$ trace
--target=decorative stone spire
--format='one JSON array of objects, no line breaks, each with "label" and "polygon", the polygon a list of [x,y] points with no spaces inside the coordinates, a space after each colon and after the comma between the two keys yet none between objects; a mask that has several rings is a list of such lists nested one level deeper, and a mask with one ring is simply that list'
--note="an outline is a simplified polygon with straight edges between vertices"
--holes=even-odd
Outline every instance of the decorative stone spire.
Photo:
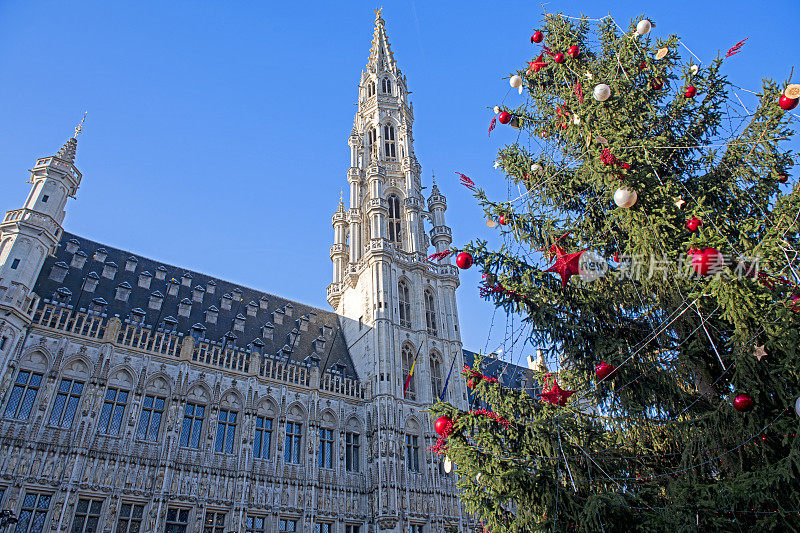
[{"label": "decorative stone spire", "polygon": [[76,137],[72,137],[68,139],[55,156],[59,159],[69,164],[74,164],[75,159],[76,155],[77,141]]},{"label": "decorative stone spire", "polygon": [[369,70],[374,72],[390,70],[394,70],[396,66],[392,51],[388,39],[385,28],[385,22],[381,15],[382,8],[376,10],[375,27],[367,66]]}]

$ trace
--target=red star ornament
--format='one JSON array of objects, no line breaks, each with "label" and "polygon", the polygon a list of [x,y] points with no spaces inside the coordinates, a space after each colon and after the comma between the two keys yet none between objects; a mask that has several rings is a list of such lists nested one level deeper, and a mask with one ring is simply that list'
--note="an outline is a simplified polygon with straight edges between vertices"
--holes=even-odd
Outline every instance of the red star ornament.
[{"label": "red star ornament", "polygon": [[548,391],[542,392],[540,395],[542,399],[554,405],[565,406],[568,399],[575,391],[564,390],[560,388],[555,378],[552,388]]},{"label": "red star ornament", "polygon": [[529,74],[537,72],[543,68],[549,65],[543,59],[543,54],[540,54],[538,58],[534,61],[528,62],[529,67],[526,74]]},{"label": "red star ornament", "polygon": [[562,283],[562,287],[566,287],[568,281],[571,276],[579,274],[579,262],[582,255],[587,249],[578,252],[569,254],[565,254],[561,248],[557,245],[553,245],[549,251],[556,253],[556,263],[549,268],[544,272],[555,272],[561,275]]}]

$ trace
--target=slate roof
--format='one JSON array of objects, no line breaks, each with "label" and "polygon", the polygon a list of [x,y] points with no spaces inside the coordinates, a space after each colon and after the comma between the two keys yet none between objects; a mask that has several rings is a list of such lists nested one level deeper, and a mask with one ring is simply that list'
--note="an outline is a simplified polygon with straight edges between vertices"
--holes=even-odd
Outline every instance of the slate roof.
[{"label": "slate roof", "polygon": [[[514,388],[524,388],[531,396],[540,392],[539,382],[535,380],[533,372],[526,367],[519,366],[505,361],[487,356],[484,356],[481,370],[484,375],[496,378],[504,385]],[[478,354],[465,349],[463,350],[464,361],[466,365],[472,368]],[[471,389],[467,388],[469,403],[473,404],[476,400]]]},{"label": "slate roof", "polygon": [[[70,305],[85,309],[95,303],[106,305],[103,312],[109,316],[117,315],[124,321],[131,320],[133,311],[145,313],[144,324],[162,329],[166,323],[176,323],[176,331],[189,336],[194,325],[199,324],[207,329],[194,328],[206,338],[221,344],[227,334],[228,342],[242,348],[255,344],[264,346],[262,353],[303,364],[308,357],[316,353],[325,369],[337,368],[346,377],[359,379],[342,334],[338,333],[339,319],[334,312],[320,309],[206,275],[143,257],[135,257],[133,272],[125,268],[132,254],[64,231],[55,256],[48,256],[33,289],[41,298],[67,300]],[[92,259],[98,249],[107,251],[104,264],[117,264],[117,270],[112,280],[102,275],[104,265]],[[68,252],[66,244],[77,242],[79,248],[75,253],[83,252],[89,256],[81,269],[71,266],[73,254]],[[51,273],[55,264],[68,269],[62,283],[51,278]],[[97,286],[93,292],[80,291],[87,276],[97,280]],[[163,297],[161,310],[152,309],[150,304],[151,295]],[[118,286],[131,291],[126,301],[117,300]],[[210,309],[218,314],[216,324],[206,320],[206,312]],[[229,308],[222,304],[224,295],[240,298],[238,302],[231,298]],[[149,288],[140,287],[139,280],[142,273],[149,282]],[[190,303],[189,316],[179,313],[179,304],[185,308]],[[164,280],[151,276],[151,272],[165,273]],[[306,331],[301,330],[302,317],[308,318]],[[322,343],[314,343],[317,338],[326,340],[322,350],[317,349]],[[177,285],[177,294],[170,294],[170,285]],[[234,328],[234,322],[243,323],[243,331]],[[195,301],[195,294],[201,295],[202,302]],[[249,302],[260,302],[255,306],[249,306]],[[199,286],[205,290],[194,291]],[[184,286],[184,277],[189,283]]]}]

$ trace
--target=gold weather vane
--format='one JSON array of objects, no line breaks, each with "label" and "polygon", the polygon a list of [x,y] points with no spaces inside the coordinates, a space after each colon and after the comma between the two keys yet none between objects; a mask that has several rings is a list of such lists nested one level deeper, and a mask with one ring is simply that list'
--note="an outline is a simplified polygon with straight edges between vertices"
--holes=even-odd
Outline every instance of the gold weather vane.
[{"label": "gold weather vane", "polygon": [[376,15],[376,19],[380,18],[381,17],[382,7],[383,6],[381,6],[374,11]]},{"label": "gold weather vane", "polygon": [[343,203],[343,188],[340,188],[340,203]]},{"label": "gold weather vane", "polygon": [[86,118],[88,111],[85,111],[81,121],[79,123],[75,128],[75,133],[74,137],[77,137],[81,132],[82,134],[82,128]]}]

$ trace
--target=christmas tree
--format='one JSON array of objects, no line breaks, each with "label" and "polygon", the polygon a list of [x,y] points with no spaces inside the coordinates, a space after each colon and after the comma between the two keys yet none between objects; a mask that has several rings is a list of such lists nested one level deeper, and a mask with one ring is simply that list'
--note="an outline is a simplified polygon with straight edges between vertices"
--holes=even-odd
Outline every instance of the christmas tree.
[{"label": "christmas tree", "polygon": [[741,50],[742,42],[706,66],[681,56],[678,36],[659,37],[648,19],[633,20],[626,30],[609,17],[594,22],[549,14],[531,38],[535,58],[509,79],[525,96],[523,106],[494,108],[501,126],[519,128],[519,141],[500,150],[495,166],[503,171],[519,196],[503,202],[488,198],[477,178],[461,177],[507,242],[499,250],[478,239],[458,250],[457,265],[483,272],[482,294],[507,312],[521,315],[534,345],[543,347],[558,373],[536,372],[540,386],[533,391],[509,387],[482,373],[480,359],[463,377],[485,408],[465,412],[443,401],[430,408],[441,438],[433,450],[454,465],[465,505],[491,531],[800,531],[800,445],[795,404],[800,394],[800,290],[797,273],[800,191],[788,176],[794,162],[786,146],[800,87],[766,80],[747,108],[723,73],[724,63]]}]

